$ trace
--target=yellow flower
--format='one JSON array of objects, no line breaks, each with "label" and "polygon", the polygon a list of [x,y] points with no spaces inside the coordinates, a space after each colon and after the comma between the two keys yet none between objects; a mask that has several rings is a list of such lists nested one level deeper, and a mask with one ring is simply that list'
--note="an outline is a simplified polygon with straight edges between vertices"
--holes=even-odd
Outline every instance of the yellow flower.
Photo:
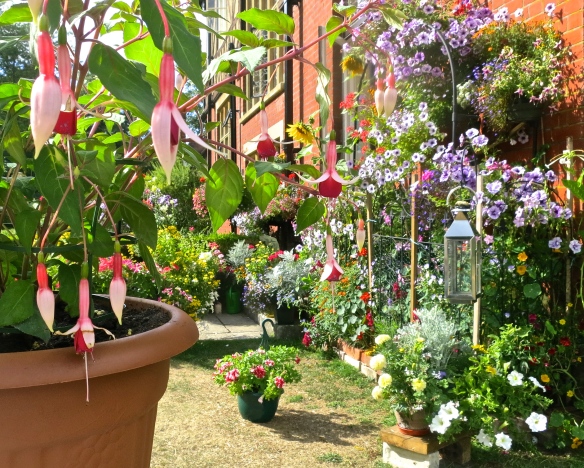
[{"label": "yellow flower", "polygon": [[560,319],[559,322],[560,326],[561,324],[562,326],[566,324],[566,320],[564,319]]},{"label": "yellow flower", "polygon": [[574,392],[572,390],[568,390],[570,391],[567,391],[566,396],[570,398],[574,396]]},{"label": "yellow flower", "polygon": [[417,340],[418,342],[422,343],[426,340],[422,337],[418,337]]},{"label": "yellow flower", "polygon": [[393,380],[390,374],[384,373],[386,374],[383,374],[379,377],[378,382],[379,386],[383,388],[390,386],[391,386]]},{"label": "yellow flower", "polygon": [[426,383],[424,380],[420,379],[414,379],[412,382],[412,388],[417,392],[422,392],[426,387]]},{"label": "yellow flower", "polygon": [[582,358],[580,357],[578,357],[577,360],[578,362],[582,362]]},{"label": "yellow flower", "polygon": [[573,441],[572,446],[571,444],[572,449],[577,449],[582,443],[582,441],[578,438],[577,437],[573,439]]},{"label": "yellow flower", "polygon": [[548,375],[546,374],[544,374],[540,376],[541,380],[541,381],[545,383],[549,383],[550,381],[550,379]]},{"label": "yellow flower", "polygon": [[287,132],[290,137],[295,140],[307,145],[311,144],[313,142],[314,136],[313,138],[312,128],[308,125],[302,122],[298,122],[288,126]]},{"label": "yellow flower", "polygon": [[567,306],[569,308],[573,307],[573,304],[572,303],[568,303]]},{"label": "yellow flower", "polygon": [[520,252],[522,253],[518,254],[518,260],[523,262],[527,260],[528,258],[528,256],[524,253],[526,252]]},{"label": "yellow flower", "polygon": [[521,265],[516,267],[516,270],[519,275],[523,275],[526,273],[527,267],[525,265]]},{"label": "yellow flower", "polygon": [[487,372],[493,374],[491,375],[496,375],[497,373],[497,369],[491,366],[487,366],[486,369]]},{"label": "yellow flower", "polygon": [[473,349],[480,352],[485,353],[487,352],[486,348],[481,344],[476,344],[478,345],[473,345],[472,348]]},{"label": "yellow flower", "polygon": [[364,69],[364,65],[362,61],[357,56],[347,55],[341,62],[341,67],[343,71],[349,71],[351,74],[353,76],[362,74]]}]

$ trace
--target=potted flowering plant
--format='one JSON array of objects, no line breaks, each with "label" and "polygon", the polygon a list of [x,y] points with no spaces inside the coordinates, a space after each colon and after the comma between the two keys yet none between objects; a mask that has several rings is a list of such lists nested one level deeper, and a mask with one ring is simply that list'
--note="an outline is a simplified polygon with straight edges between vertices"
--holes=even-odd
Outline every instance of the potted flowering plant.
[{"label": "potted flowering plant", "polygon": [[284,386],[289,383],[299,382],[302,378],[295,366],[300,362],[297,349],[285,346],[276,346],[266,350],[261,348],[231,355],[227,355],[217,360],[215,367],[214,380],[219,385],[227,387],[230,394],[238,396],[238,407],[242,417],[253,422],[268,422],[273,418],[277,410],[279,399],[284,391]]},{"label": "potted flowering plant", "polygon": [[555,5],[551,3],[546,7],[547,21],[522,21],[522,9],[518,9],[512,16],[505,7],[495,12],[493,16],[494,20],[476,32],[472,40],[472,49],[474,57],[479,63],[474,69],[471,76],[459,86],[459,103],[464,108],[471,108],[474,113],[483,115],[491,130],[498,132],[507,129],[510,122],[519,122],[538,118],[545,106],[551,110],[557,110],[560,103],[565,97],[565,88],[570,55],[569,49],[563,42],[562,35],[553,25]]},{"label": "potted flowering plant", "polygon": [[438,308],[416,311],[417,318],[415,322],[398,329],[393,339],[388,335],[378,335],[375,340],[379,353],[371,358],[370,366],[375,370],[383,372],[378,379],[378,385],[372,390],[372,396],[376,399],[389,399],[398,419],[398,426],[401,431],[411,435],[422,435],[429,432],[428,421],[441,404],[448,401],[448,391],[466,363],[469,349],[468,345],[456,338],[461,329]]}]

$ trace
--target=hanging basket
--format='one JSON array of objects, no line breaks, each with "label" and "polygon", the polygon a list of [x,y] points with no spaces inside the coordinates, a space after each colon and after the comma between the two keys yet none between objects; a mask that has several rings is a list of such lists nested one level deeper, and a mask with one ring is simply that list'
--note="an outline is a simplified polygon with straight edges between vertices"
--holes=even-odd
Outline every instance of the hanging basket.
[{"label": "hanging basket", "polygon": [[508,113],[508,120],[515,123],[524,122],[529,122],[539,120],[542,114],[542,108],[540,104],[528,102],[514,102],[509,106]]}]

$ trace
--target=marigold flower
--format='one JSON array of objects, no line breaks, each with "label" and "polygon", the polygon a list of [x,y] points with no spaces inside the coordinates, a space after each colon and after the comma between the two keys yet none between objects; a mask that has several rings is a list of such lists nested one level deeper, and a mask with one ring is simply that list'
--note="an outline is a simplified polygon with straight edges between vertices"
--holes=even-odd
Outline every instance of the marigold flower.
[{"label": "marigold flower", "polygon": [[549,383],[550,381],[550,377],[546,374],[542,374],[540,377],[541,381],[545,383]]},{"label": "marigold flower", "polygon": [[526,273],[527,269],[528,268],[524,265],[520,265],[516,267],[516,269],[517,273],[522,276]]},{"label": "marigold flower", "polygon": [[527,254],[524,252],[522,252],[517,256],[518,260],[523,262],[527,260],[528,258]]}]

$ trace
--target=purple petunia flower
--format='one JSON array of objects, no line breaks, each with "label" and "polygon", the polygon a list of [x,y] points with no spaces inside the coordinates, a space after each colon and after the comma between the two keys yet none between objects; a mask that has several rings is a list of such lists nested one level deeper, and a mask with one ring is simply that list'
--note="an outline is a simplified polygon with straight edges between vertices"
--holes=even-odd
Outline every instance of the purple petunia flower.
[{"label": "purple petunia flower", "polygon": [[471,139],[471,141],[474,146],[482,147],[486,145],[487,144],[489,140],[487,139],[489,138],[484,135],[479,135],[475,137]]},{"label": "purple petunia flower", "polygon": [[562,243],[562,239],[559,237],[554,237],[554,238],[548,241],[548,244],[549,248],[554,249],[558,249],[560,248]]},{"label": "purple petunia flower", "polygon": [[544,11],[549,17],[552,17],[554,14],[556,6],[555,3],[549,3],[545,6]]},{"label": "purple petunia flower", "polygon": [[479,135],[479,131],[478,130],[474,128],[469,128],[465,133],[466,137],[470,139],[471,139]]},{"label": "purple petunia flower", "polygon": [[577,239],[572,239],[574,240],[570,241],[569,246],[570,250],[575,254],[577,254],[581,252],[582,245],[580,243]]},{"label": "purple petunia flower", "polygon": [[556,177],[555,173],[551,170],[550,170],[545,173],[545,175],[546,179],[550,182],[555,182],[556,178]]},{"label": "purple petunia flower", "polygon": [[495,220],[499,218],[501,214],[501,210],[498,206],[494,205],[492,206],[486,210],[486,213],[490,219]]},{"label": "purple petunia flower", "polygon": [[497,193],[501,190],[502,186],[502,185],[501,181],[495,181],[486,185],[486,189],[492,194],[496,194]]}]

